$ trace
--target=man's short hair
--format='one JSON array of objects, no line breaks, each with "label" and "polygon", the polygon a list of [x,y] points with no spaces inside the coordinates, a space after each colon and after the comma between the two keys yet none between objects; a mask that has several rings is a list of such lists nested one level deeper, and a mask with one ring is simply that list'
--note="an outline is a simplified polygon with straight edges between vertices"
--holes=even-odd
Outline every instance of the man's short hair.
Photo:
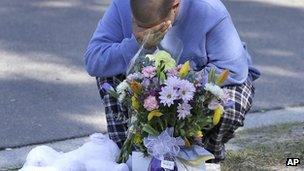
[{"label": "man's short hair", "polygon": [[174,0],[130,0],[131,4],[131,7],[134,18],[142,23],[150,24],[157,21],[161,20],[167,17],[171,9],[174,2]]}]

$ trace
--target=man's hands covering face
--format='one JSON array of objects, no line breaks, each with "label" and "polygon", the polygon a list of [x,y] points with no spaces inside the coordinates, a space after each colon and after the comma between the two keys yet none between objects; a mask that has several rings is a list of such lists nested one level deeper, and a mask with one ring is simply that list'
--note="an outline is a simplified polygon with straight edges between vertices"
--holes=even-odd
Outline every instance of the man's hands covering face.
[{"label": "man's hands covering face", "polygon": [[171,20],[163,22],[162,23],[153,27],[146,29],[148,28],[143,28],[134,23],[133,24],[133,31],[136,38],[138,42],[142,44],[144,43],[144,47],[148,49],[150,49],[156,47],[156,45],[160,43],[160,42],[171,27]]}]

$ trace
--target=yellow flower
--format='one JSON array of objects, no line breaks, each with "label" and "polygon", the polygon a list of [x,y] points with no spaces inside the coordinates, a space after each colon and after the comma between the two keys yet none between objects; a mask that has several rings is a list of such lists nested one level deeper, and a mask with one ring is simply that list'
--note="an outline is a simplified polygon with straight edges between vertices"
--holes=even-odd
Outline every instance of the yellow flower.
[{"label": "yellow flower", "polygon": [[134,142],[136,145],[140,145],[143,141],[141,135],[137,133],[134,135]]},{"label": "yellow flower", "polygon": [[196,138],[200,138],[199,139],[203,137],[203,135],[202,131],[197,131],[196,134]]},{"label": "yellow flower", "polygon": [[133,109],[138,110],[139,110],[140,106],[140,102],[139,102],[137,97],[136,96],[132,96],[131,101],[131,102]]},{"label": "yellow flower", "polygon": [[179,72],[180,77],[183,78],[187,76],[190,70],[190,63],[188,60],[187,62],[183,64]]},{"label": "yellow flower", "polygon": [[136,81],[133,81],[131,84],[131,88],[134,93],[136,94],[140,94],[142,86],[141,88],[141,84]]},{"label": "yellow flower", "polygon": [[163,115],[164,114],[159,111],[159,110],[155,110],[151,112],[148,114],[148,121],[152,120],[154,116],[155,117],[159,117]]},{"label": "yellow flower", "polygon": [[221,118],[224,111],[223,106],[219,105],[218,105],[216,109],[214,110],[213,121],[213,125],[217,125],[219,122]]},{"label": "yellow flower", "polygon": [[216,84],[220,86],[225,82],[225,79],[226,81],[229,75],[229,71],[228,70],[224,70],[219,76],[216,81]]},{"label": "yellow flower", "polygon": [[147,55],[146,57],[150,59],[152,61],[154,61],[156,66],[158,67],[161,63],[162,61],[165,66],[165,69],[166,71],[175,67],[176,66],[176,62],[171,56],[168,52],[161,50],[160,52],[159,50],[156,54],[152,55]]}]

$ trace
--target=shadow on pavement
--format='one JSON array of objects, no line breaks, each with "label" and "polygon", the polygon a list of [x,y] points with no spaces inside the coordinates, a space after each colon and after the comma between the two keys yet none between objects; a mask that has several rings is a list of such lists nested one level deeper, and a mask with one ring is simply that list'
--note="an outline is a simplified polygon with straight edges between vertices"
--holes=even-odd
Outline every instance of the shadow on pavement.
[{"label": "shadow on pavement", "polygon": [[103,114],[102,104],[99,98],[94,78],[90,78],[83,67],[83,55],[88,42],[101,16],[108,1],[79,1],[71,0],[65,1],[31,0],[24,1],[16,0],[1,0],[0,5],[0,100],[0,118],[1,122],[0,131],[0,148],[18,146],[28,144],[68,138],[90,134],[97,131],[105,131],[105,122]]}]

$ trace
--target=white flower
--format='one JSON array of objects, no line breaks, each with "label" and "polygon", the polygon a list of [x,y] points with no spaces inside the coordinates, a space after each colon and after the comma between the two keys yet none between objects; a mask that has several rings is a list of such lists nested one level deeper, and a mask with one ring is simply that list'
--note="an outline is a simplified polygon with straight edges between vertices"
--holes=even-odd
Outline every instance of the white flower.
[{"label": "white flower", "polygon": [[126,95],[126,93],[124,92],[120,94],[119,93],[118,101],[121,102],[125,99]]},{"label": "white flower", "polygon": [[207,83],[204,88],[205,90],[210,92],[217,97],[221,99],[224,97],[224,92],[222,88],[216,85],[211,83]]},{"label": "white flower", "polygon": [[119,84],[116,89],[117,89],[117,92],[119,95],[118,99],[120,102],[124,100],[126,96],[126,90],[129,89],[129,85],[125,79],[124,81]]},{"label": "white flower", "polygon": [[119,84],[116,89],[118,94],[120,94],[127,90],[129,87],[129,85],[125,79],[124,81]]}]

